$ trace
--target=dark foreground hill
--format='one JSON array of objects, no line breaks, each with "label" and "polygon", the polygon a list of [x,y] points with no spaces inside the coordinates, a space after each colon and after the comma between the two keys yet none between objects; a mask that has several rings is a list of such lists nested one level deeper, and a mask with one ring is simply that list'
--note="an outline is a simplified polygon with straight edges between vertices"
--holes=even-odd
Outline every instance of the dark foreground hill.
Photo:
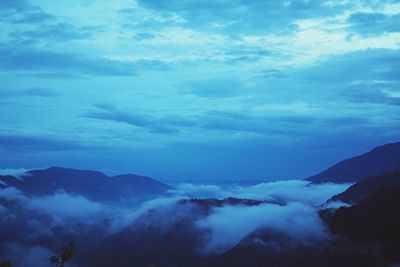
[{"label": "dark foreground hill", "polygon": [[318,174],[306,179],[312,182],[319,183],[329,182],[338,183],[346,183],[357,182],[366,178],[384,173],[400,170],[400,142],[379,146],[366,153],[340,162]]},{"label": "dark foreground hill", "polygon": [[201,246],[205,232],[197,227],[194,222],[199,219],[209,215],[213,208],[219,208],[225,206],[244,206],[248,207],[261,205],[267,202],[244,199],[231,198],[221,199],[181,199],[174,204],[149,210],[134,221],[135,222],[116,234],[106,238],[100,244],[85,255],[81,257],[80,262],[83,266],[118,266],[122,267],[139,266],[147,266],[151,265],[167,267],[206,267],[209,258],[201,256],[196,249]]},{"label": "dark foreground hill", "polygon": [[[231,198],[223,200],[207,199],[191,199],[181,200],[169,208],[155,209],[143,214],[132,224],[113,236],[108,237],[86,254],[81,256],[78,262],[84,266],[113,266],[117,265],[123,267],[136,266],[191,267],[242,267],[246,266],[265,267],[275,266],[284,267],[308,267],[312,266],[339,267],[373,267],[378,266],[377,259],[370,248],[356,244],[351,241],[341,237],[317,236],[313,239],[301,240],[294,239],[284,231],[279,231],[261,228],[249,234],[230,249],[216,254],[203,254],[198,250],[207,239],[207,230],[198,228],[194,222],[208,215],[213,208],[232,206],[252,207],[262,205],[267,202]],[[277,203],[272,205],[282,205]]]},{"label": "dark foreground hill", "polygon": [[333,212],[329,210],[322,211],[321,216],[325,218],[333,234],[340,235],[358,244],[375,248],[375,254],[382,256],[386,260],[390,262],[400,262],[400,196],[400,186],[391,186],[383,189],[368,197],[359,203],[351,207],[343,207]]},{"label": "dark foreground hill", "polygon": [[356,204],[377,192],[382,189],[393,186],[400,185],[400,171],[394,171],[396,172],[387,173],[380,175],[370,177],[360,181],[350,187],[345,191],[331,198],[332,201],[341,201],[350,204]]},{"label": "dark foreground hill", "polygon": [[[351,266],[370,267],[383,266],[398,266],[393,264],[400,262],[400,185],[389,185],[397,184],[399,172],[370,178],[367,182],[367,190],[356,190],[357,199],[363,199],[360,203],[350,207],[343,207],[336,210],[324,210],[320,212],[321,217],[325,220],[333,236],[326,239],[322,238],[305,242],[290,242],[290,238],[283,233],[269,231],[265,229],[259,229],[248,235],[238,244],[222,254],[210,259],[209,267],[227,267],[256,266],[260,267],[275,266],[285,267],[318,266],[346,267]],[[373,184],[379,188],[372,192]]]},{"label": "dark foreground hill", "polygon": [[317,240],[313,242],[293,242],[288,236],[283,233],[272,232],[265,229],[259,229],[246,237],[237,245],[226,252],[211,259],[208,266],[211,267],[241,267],[246,266],[267,267],[271,266],[288,267],[346,267],[350,266],[355,267],[374,267],[378,266],[377,261],[369,249],[356,245],[350,241],[340,237]]},{"label": "dark foreground hill", "polygon": [[98,201],[120,201],[136,199],[162,194],[171,188],[167,185],[148,177],[131,174],[109,177],[102,173],[97,171],[81,170],[56,167],[40,170],[30,170],[26,174],[19,178],[12,176],[0,176],[0,184],[2,188],[9,187],[14,187],[21,191],[25,194],[29,196],[49,195],[61,190],[70,193],[81,195],[91,200]]}]

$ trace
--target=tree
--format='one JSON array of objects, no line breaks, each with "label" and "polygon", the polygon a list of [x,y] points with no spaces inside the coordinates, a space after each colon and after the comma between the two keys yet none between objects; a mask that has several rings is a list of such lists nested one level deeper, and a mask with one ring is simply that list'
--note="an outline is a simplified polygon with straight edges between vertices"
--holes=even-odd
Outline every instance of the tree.
[{"label": "tree", "polygon": [[8,260],[4,261],[1,261],[0,263],[0,267],[12,267],[12,262]]},{"label": "tree", "polygon": [[[76,245],[74,241],[71,241],[68,246],[64,248],[62,254],[59,256],[55,255],[50,258],[50,263],[53,264],[57,265],[57,267],[63,267],[65,266],[65,262],[69,260],[71,258],[75,251],[76,247]],[[2,267],[1,265],[0,267]]]}]

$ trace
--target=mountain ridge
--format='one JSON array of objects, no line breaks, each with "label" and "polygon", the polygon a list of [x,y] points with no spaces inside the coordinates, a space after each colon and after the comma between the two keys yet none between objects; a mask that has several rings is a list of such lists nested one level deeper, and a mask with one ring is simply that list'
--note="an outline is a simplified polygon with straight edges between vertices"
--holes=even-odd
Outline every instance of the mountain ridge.
[{"label": "mountain ridge", "polygon": [[323,183],[327,182],[340,183],[352,183],[360,181],[366,178],[388,172],[400,170],[400,142],[386,144],[376,147],[365,153],[339,162],[325,170],[315,175],[313,175],[305,179],[313,183]]},{"label": "mountain ridge", "polygon": [[393,186],[400,185],[400,171],[391,172],[366,178],[354,184],[347,189],[343,192],[332,197],[329,201],[341,201],[350,204],[356,204],[367,198],[382,189],[387,188]]},{"label": "mountain ridge", "polygon": [[136,197],[140,198],[144,197],[157,195],[166,193],[171,187],[150,177],[133,174],[127,174],[112,176],[108,176],[101,172],[97,171],[76,169],[60,167],[51,167],[46,169],[39,169],[31,170],[27,172],[19,178],[11,175],[0,176],[0,180],[3,188],[8,186],[17,188],[25,194],[35,196],[53,194],[59,190],[62,190],[68,193],[73,193],[81,195],[89,199],[97,201],[110,201],[127,199],[132,197]]}]

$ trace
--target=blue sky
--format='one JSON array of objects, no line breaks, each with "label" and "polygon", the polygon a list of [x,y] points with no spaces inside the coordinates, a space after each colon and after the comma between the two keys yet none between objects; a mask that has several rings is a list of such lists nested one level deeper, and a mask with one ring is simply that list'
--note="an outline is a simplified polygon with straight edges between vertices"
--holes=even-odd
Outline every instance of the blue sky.
[{"label": "blue sky", "polygon": [[220,0],[210,1],[186,0],[119,0],[111,1],[89,0],[62,1],[44,0],[1,0],[0,8],[0,168],[30,168],[56,165],[103,170],[108,173],[133,172],[154,176],[163,180],[214,180],[302,178],[321,170],[340,159],[365,151],[377,145],[400,140],[400,1],[319,1],[315,0],[271,1]]}]

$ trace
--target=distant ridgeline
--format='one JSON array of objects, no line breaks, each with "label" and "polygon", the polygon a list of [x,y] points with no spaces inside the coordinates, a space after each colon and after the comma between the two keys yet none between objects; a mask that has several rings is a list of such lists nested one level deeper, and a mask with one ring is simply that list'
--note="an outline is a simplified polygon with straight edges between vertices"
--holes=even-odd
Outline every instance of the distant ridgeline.
[{"label": "distant ridgeline", "polygon": [[[400,142],[381,146],[359,156],[342,161],[323,172],[306,179],[314,184],[329,183],[355,183],[345,191],[331,198],[328,202],[347,203],[346,207],[328,209],[303,202],[289,202],[243,199],[232,197],[224,199],[181,199],[176,196],[168,199],[163,196],[171,196],[171,187],[151,178],[132,174],[109,177],[100,172],[58,168],[30,171],[21,177],[11,176],[0,176],[0,218],[0,263],[9,257],[9,243],[19,242],[19,257],[13,257],[22,262],[28,255],[20,251],[29,251],[34,244],[45,248],[57,249],[72,241],[74,254],[71,260],[77,266],[112,266],[127,267],[136,266],[175,267],[179,266],[202,267],[292,266],[301,267],[317,266],[326,267],[340,267],[357,266],[361,267],[394,266],[400,259]],[[65,192],[83,204],[63,212],[61,208],[47,204],[32,207],[32,200],[43,204],[42,196],[59,194]],[[250,218],[251,223],[258,217],[262,223],[242,236],[226,249],[220,250],[220,241],[231,237],[246,228],[247,221],[240,221],[239,218]],[[87,203],[86,211],[92,210],[102,203],[101,212],[88,217],[83,211],[85,202],[76,196],[82,196],[98,203]],[[132,199],[140,201],[151,199],[140,213],[135,213],[140,206],[131,205]],[[285,220],[274,221],[273,227],[265,227],[264,222],[283,215]],[[65,253],[52,254],[49,250],[48,256],[57,264]],[[215,244],[211,253],[205,254],[204,245]],[[235,226],[234,232],[225,232],[229,226]],[[41,211],[48,206],[51,212],[46,214]],[[203,227],[212,223],[216,228]],[[228,223],[219,225],[224,218]],[[23,265],[33,267],[43,265]],[[49,262],[49,257],[42,262]]]},{"label": "distant ridgeline", "polygon": [[377,147],[366,153],[340,162],[318,174],[306,179],[312,182],[317,183],[331,182],[334,183],[350,183],[357,182],[369,177],[400,170],[400,142],[397,142]]},{"label": "distant ridgeline", "polygon": [[29,171],[21,177],[9,176],[0,176],[0,188],[14,187],[21,191],[28,196],[36,196],[52,194],[60,190],[70,193],[81,195],[93,201],[122,201],[134,198],[139,199],[150,197],[166,193],[171,187],[156,180],[149,177],[141,176],[132,174],[120,175],[109,177],[102,173],[97,171],[80,170],[56,167],[52,167],[44,170],[33,170]]}]

